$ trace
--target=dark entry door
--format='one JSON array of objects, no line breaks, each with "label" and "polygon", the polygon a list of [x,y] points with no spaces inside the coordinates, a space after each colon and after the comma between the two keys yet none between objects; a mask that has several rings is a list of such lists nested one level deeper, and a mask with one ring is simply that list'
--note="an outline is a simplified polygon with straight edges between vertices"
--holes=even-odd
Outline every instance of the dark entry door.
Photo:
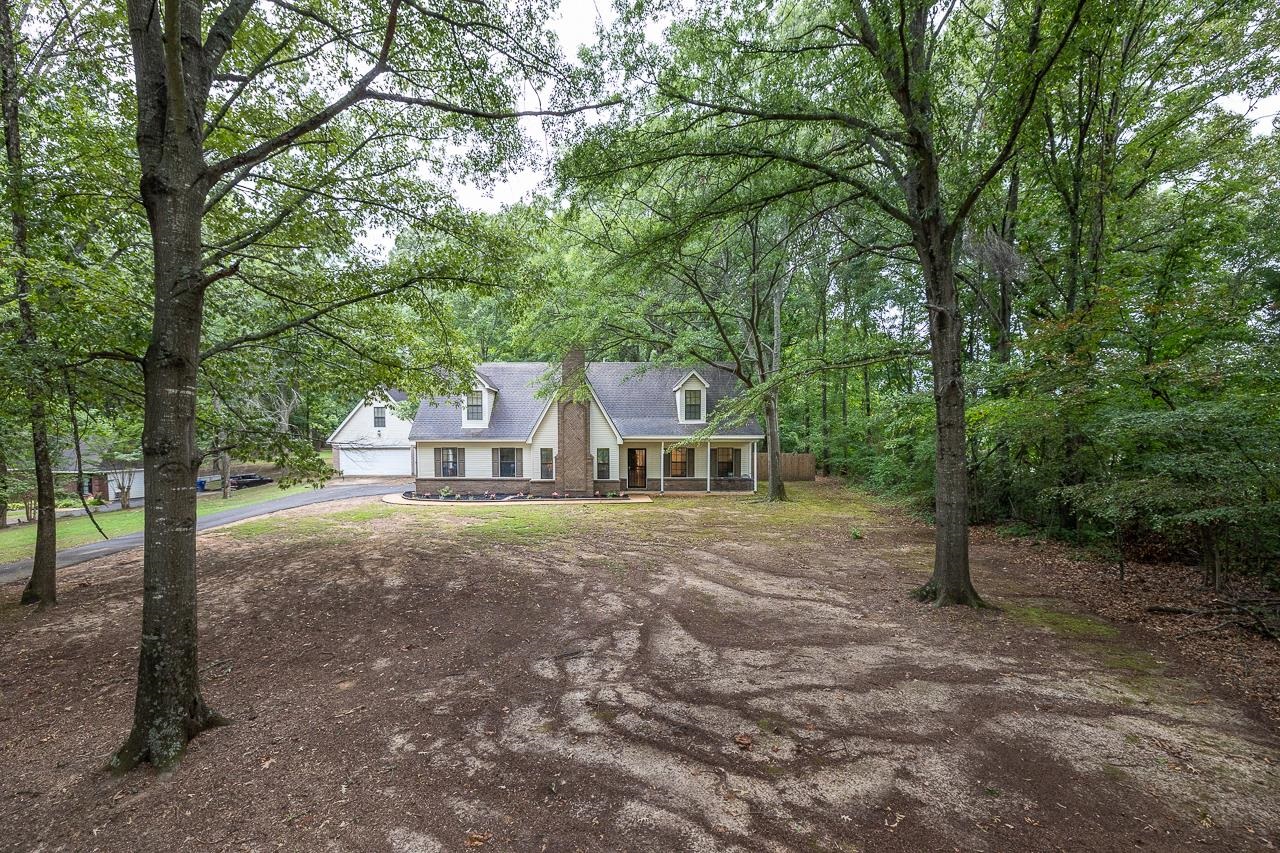
[{"label": "dark entry door", "polygon": [[647,488],[646,448],[629,448],[627,457],[628,473],[628,488],[641,489]]}]

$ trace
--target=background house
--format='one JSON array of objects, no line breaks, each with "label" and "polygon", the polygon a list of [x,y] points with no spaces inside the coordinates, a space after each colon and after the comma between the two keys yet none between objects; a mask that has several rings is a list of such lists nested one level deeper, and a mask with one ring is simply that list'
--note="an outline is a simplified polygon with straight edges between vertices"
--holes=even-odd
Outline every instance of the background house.
[{"label": "background house", "polygon": [[145,480],[141,461],[105,459],[87,445],[81,449],[81,466],[83,477],[76,485],[77,463],[74,447],[61,452],[55,460],[55,473],[59,480],[69,484],[68,490],[76,493],[95,496],[109,502],[120,501],[122,491],[127,490],[130,504],[138,504],[145,493]]}]

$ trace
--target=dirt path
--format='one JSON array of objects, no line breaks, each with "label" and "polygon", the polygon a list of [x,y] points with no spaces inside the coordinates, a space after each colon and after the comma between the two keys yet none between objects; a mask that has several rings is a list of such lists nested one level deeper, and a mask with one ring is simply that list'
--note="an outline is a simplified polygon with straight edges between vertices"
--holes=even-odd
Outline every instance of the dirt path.
[{"label": "dirt path", "polygon": [[0,614],[0,848],[100,850],[574,850],[1100,850],[1271,849],[1280,823],[1280,741],[1249,709],[1143,645],[1143,636],[1071,609],[1021,573],[1018,547],[986,543],[978,552],[977,582],[1003,611],[932,610],[909,601],[904,592],[924,577],[931,554],[927,530],[822,486],[783,508],[730,498],[664,501],[641,507],[521,507],[500,511],[386,506],[367,499],[298,509],[201,536],[205,697],[236,722],[199,738],[176,774],[111,777],[100,768],[127,728],[134,675],[140,568],[134,552],[66,571],[65,603],[51,614],[16,609],[17,588],[5,586]]}]

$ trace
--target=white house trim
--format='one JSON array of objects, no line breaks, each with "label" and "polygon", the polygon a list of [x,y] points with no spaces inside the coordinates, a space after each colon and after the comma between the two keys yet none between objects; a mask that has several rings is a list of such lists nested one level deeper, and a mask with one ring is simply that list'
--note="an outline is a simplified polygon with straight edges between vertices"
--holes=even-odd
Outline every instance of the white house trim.
[{"label": "white house trim", "polygon": [[[478,381],[467,394],[462,395],[460,416],[462,423],[461,428],[465,430],[472,429],[488,429],[498,391],[478,376]],[[481,394],[482,419],[478,421],[468,419],[468,398],[471,393],[477,393]]]},{"label": "white house trim", "polygon": [[607,411],[598,398],[594,390],[588,382],[588,389],[591,395],[593,401],[598,408],[616,439],[616,443],[620,445],[624,443],[621,435],[609,415]]},{"label": "white house trim", "polygon": [[710,388],[710,385],[702,375],[696,369],[690,371],[682,377],[680,381],[671,389],[679,392],[691,377],[696,377],[705,390]]},{"label": "white house trim", "polygon": [[361,399],[326,440],[325,444],[332,444],[334,439],[352,419],[365,405],[365,401]]},{"label": "white house trim", "polygon": [[533,427],[525,440],[525,444],[532,444],[535,436],[555,402],[554,397],[549,399],[541,414],[535,421]]},{"label": "white house trim", "polygon": [[[355,416],[367,406],[384,408],[388,410],[387,417],[403,421],[395,411],[395,407],[399,404],[388,396],[376,396],[372,398],[359,401],[326,440],[325,444],[334,445],[335,440],[350,423]],[[409,441],[399,442],[390,439],[387,443],[365,442],[358,443],[361,448],[397,448],[410,446]],[[340,445],[356,445],[351,442],[341,442]]]},{"label": "white house trim", "polygon": [[673,441],[678,443],[682,442],[692,446],[707,440],[721,442],[746,442],[752,440],[764,440],[764,435],[742,434],[738,435],[713,435],[706,439],[693,440],[694,436],[666,435],[646,435],[626,436],[623,443],[641,441],[655,441],[664,440]]}]

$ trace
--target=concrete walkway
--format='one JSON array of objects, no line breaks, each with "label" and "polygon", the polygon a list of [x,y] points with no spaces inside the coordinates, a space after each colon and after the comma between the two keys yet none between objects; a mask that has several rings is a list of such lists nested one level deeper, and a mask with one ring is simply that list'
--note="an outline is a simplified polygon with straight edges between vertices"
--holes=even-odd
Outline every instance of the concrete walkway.
[{"label": "concrete walkway", "polygon": [[[314,504],[353,498],[385,495],[392,492],[400,493],[412,486],[407,479],[402,485],[389,480],[384,482],[328,485],[321,489],[288,495],[280,498],[198,516],[196,530],[204,530],[283,510]],[[111,555],[142,546],[144,534],[140,531],[108,540],[103,540],[62,550],[57,553],[57,566],[61,568],[105,556]],[[0,584],[28,578],[33,564],[31,558],[0,565]]]}]

